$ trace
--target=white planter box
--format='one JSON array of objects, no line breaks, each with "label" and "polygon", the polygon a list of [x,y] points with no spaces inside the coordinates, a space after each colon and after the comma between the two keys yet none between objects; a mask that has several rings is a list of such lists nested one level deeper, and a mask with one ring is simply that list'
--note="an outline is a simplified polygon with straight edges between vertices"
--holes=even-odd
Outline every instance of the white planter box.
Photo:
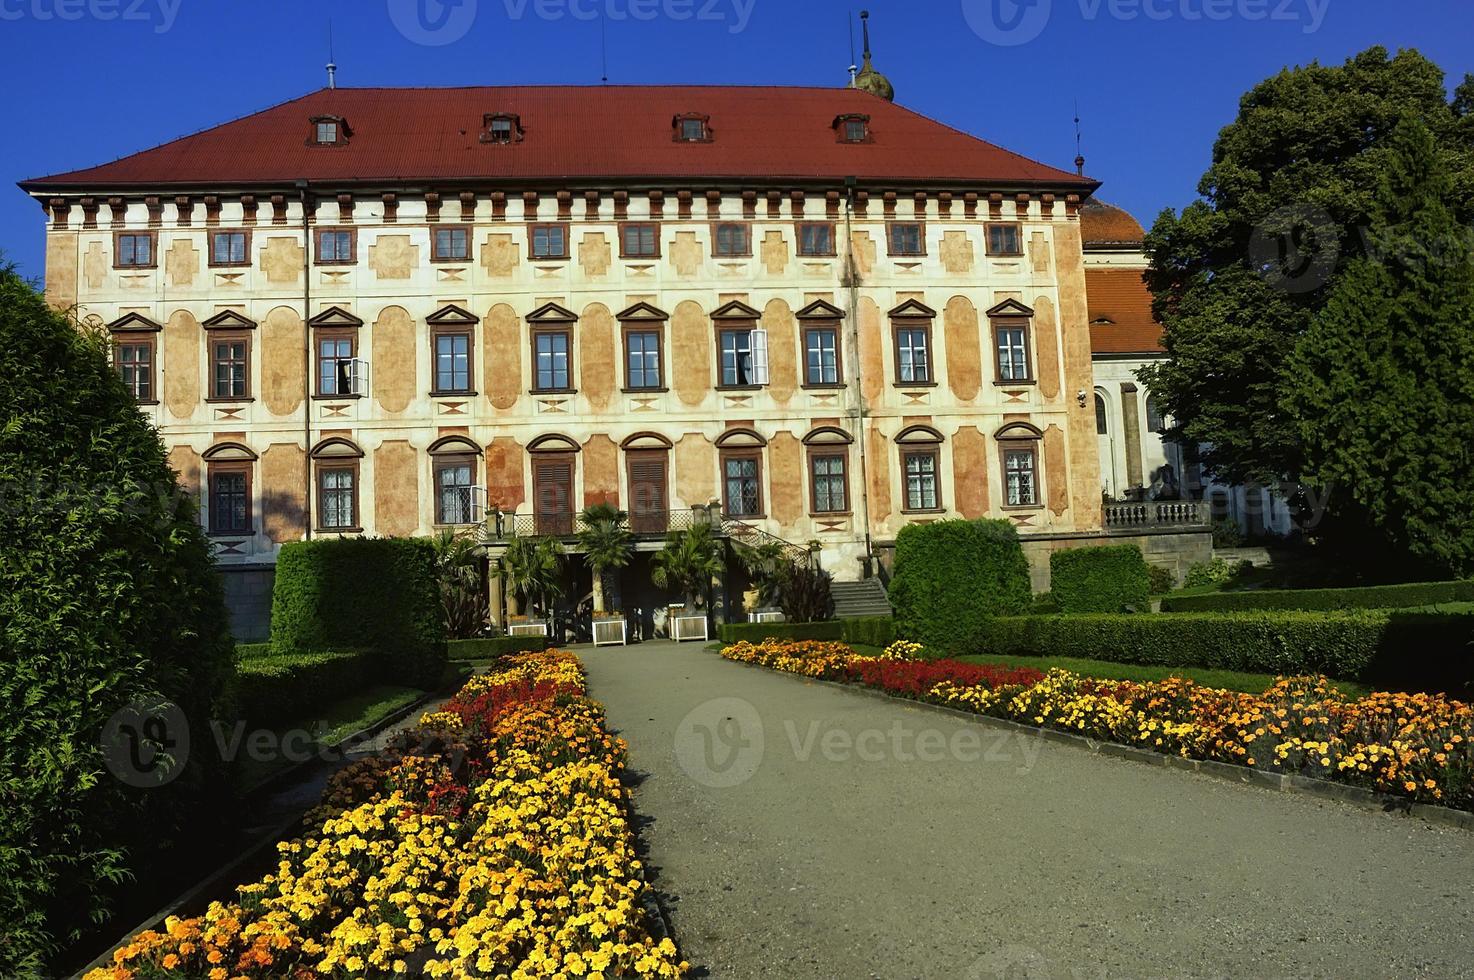
[{"label": "white planter box", "polygon": [[594,620],[592,630],[594,646],[627,645],[627,621],[623,619],[611,620]]},{"label": "white planter box", "polygon": [[670,631],[672,639],[678,642],[694,640],[708,640],[708,622],[706,614],[694,616],[688,615],[672,616],[670,620]]},{"label": "white planter box", "polygon": [[752,623],[776,623],[784,621],[784,614],[778,610],[760,610],[748,614],[748,621]]},{"label": "white planter box", "polygon": [[525,622],[523,623],[511,623],[507,629],[508,636],[548,636],[548,624],[544,622]]}]

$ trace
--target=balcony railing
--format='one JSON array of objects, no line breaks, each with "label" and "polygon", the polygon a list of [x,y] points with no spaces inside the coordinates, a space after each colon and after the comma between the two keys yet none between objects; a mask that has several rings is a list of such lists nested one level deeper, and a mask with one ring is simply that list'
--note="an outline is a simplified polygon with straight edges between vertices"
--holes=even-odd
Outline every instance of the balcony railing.
[{"label": "balcony railing", "polygon": [[1206,527],[1210,523],[1208,504],[1202,501],[1148,501],[1140,502],[1105,504],[1104,523],[1107,530],[1141,528]]},{"label": "balcony railing", "polygon": [[[486,514],[484,539],[493,542],[503,542],[518,538],[535,538],[542,537],[573,538],[586,526],[580,515],[573,513],[522,513],[512,514],[496,511]],[[628,515],[627,526],[637,538],[663,537],[671,531],[685,530],[699,523],[713,524],[718,532],[722,533],[722,522],[719,514],[713,509],[695,507],[678,510],[637,512]]]}]

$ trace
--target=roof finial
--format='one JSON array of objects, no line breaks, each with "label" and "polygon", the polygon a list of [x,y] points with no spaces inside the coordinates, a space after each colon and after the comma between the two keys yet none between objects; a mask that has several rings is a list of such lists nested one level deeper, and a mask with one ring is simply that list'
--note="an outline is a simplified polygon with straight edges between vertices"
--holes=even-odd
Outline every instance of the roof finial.
[{"label": "roof finial", "polygon": [[864,45],[863,65],[856,78],[855,87],[887,100],[894,101],[894,90],[890,81],[873,67],[869,32],[868,28],[869,10],[862,10],[860,14],[863,29]]},{"label": "roof finial", "polygon": [[1077,148],[1077,155],[1075,162],[1078,176],[1084,176],[1085,159],[1082,149],[1081,124],[1077,99],[1075,109],[1075,115],[1074,119]]},{"label": "roof finial", "polygon": [[335,63],[332,22],[330,18],[328,26],[330,57],[326,68],[328,76],[328,88],[331,90],[336,88],[335,78],[337,67]]},{"label": "roof finial", "polygon": [[850,50],[851,57],[848,70],[850,81],[848,86],[852,89],[856,87],[856,77],[859,70],[856,60],[854,25],[854,17],[852,13],[848,19]]}]

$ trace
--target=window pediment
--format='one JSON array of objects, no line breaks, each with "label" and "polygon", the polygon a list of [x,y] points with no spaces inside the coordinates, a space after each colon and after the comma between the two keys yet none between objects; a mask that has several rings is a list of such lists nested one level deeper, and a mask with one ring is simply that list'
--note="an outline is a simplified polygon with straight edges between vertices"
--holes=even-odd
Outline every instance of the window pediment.
[{"label": "window pediment", "polygon": [[899,444],[936,444],[944,441],[942,434],[936,429],[926,425],[913,425],[904,429],[896,436],[894,441]]},{"label": "window pediment", "polygon": [[767,440],[754,430],[747,428],[734,428],[726,431],[717,439],[715,445],[720,449],[751,448],[760,448],[767,445]]},{"label": "window pediment", "polygon": [[320,442],[312,449],[311,456],[315,459],[354,458],[362,458],[365,454],[357,445],[347,439],[339,437],[331,437]]},{"label": "window pediment", "polygon": [[467,437],[458,435],[450,435],[442,438],[431,444],[427,451],[431,455],[482,455],[482,449]]},{"label": "window pediment", "polygon": [[616,314],[616,319],[620,321],[664,321],[669,319],[669,314],[646,302],[640,302]]},{"label": "window pediment", "polygon": [[458,306],[452,304],[441,308],[426,318],[428,324],[434,326],[454,326],[473,325],[479,322],[479,318],[470,312]]},{"label": "window pediment", "polygon": [[1014,299],[1008,299],[988,310],[985,315],[989,317],[1002,317],[1013,316],[1032,317],[1036,314],[1033,309]]},{"label": "window pediment", "polygon": [[833,445],[846,445],[854,443],[853,437],[843,429],[832,426],[823,426],[814,429],[803,438],[802,443],[810,446]]},{"label": "window pediment", "polygon": [[162,326],[138,313],[130,313],[107,324],[106,328],[111,332],[158,332],[162,330]]},{"label": "window pediment", "polygon": [[799,319],[844,319],[845,311],[823,300],[816,300],[803,308],[794,315]]},{"label": "window pediment", "polygon": [[241,443],[227,442],[218,444],[212,447],[203,454],[202,459],[208,462],[253,461],[257,460],[257,454]]},{"label": "window pediment", "polygon": [[318,328],[357,328],[362,326],[364,321],[338,306],[333,306],[311,318],[308,322],[311,327]]},{"label": "window pediment", "polygon": [[749,320],[761,318],[761,313],[743,302],[734,300],[723,305],[711,314],[711,318],[715,320],[730,319],[736,319]]},{"label": "window pediment", "polygon": [[233,310],[225,310],[203,321],[201,327],[207,330],[252,330],[257,328],[257,322]]},{"label": "window pediment", "polygon": [[570,437],[559,434],[547,434],[534,439],[527,447],[527,453],[575,453],[581,451],[581,446]]},{"label": "window pediment", "polygon": [[914,299],[910,299],[889,311],[888,316],[892,318],[926,318],[933,319],[938,315],[935,310]]},{"label": "window pediment", "polygon": [[625,439],[621,444],[621,448],[626,451],[654,450],[659,451],[667,451],[673,448],[671,441],[663,435],[651,432],[641,432],[633,435]]},{"label": "window pediment", "polygon": [[1031,440],[1043,439],[1043,432],[1031,423],[1020,421],[1015,421],[1006,424],[996,431],[994,435],[995,440],[1023,439]]},{"label": "window pediment", "polygon": [[526,316],[526,321],[532,324],[541,324],[545,323],[556,324],[571,323],[576,322],[578,318],[576,314],[556,303],[549,302]]}]

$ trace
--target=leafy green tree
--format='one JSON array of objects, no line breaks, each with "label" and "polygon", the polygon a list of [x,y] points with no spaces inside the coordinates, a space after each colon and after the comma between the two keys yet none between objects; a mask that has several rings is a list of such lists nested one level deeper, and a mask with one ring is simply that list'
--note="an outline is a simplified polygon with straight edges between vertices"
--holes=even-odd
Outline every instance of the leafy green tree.
[{"label": "leafy green tree", "polygon": [[[221,585],[192,500],[180,491],[159,438],[109,365],[105,338],[85,333],[8,267],[0,268],[0,620],[0,802],[0,976],[49,974],[61,948],[84,930],[107,921],[116,891],[203,819],[202,805],[221,784],[208,723],[216,700],[233,671],[233,647],[228,633]],[[103,751],[105,724],[129,704],[161,701],[178,706],[163,730],[135,715],[111,748],[134,736],[132,757]],[[165,775],[174,777],[165,786],[144,786]]]},{"label": "leafy green tree", "polygon": [[1350,261],[1289,360],[1285,404],[1304,446],[1306,478],[1331,490],[1332,507],[1357,510],[1381,535],[1387,551],[1405,554],[1435,570],[1464,575],[1474,572],[1474,372],[1474,249],[1469,228],[1460,226],[1452,208],[1453,182],[1431,131],[1415,117],[1397,126],[1377,190],[1367,241],[1368,255]]},{"label": "leafy green tree", "polygon": [[652,557],[651,579],[660,588],[679,592],[687,601],[688,609],[707,596],[713,579],[725,571],[722,555],[722,544],[710,524],[694,524],[690,528],[669,532],[664,549]]},{"label": "leafy green tree", "polygon": [[482,577],[482,549],[472,536],[445,527],[432,539],[447,635],[451,639],[473,638],[486,623],[486,593]]},{"label": "leafy green tree", "polygon": [[1178,214],[1164,211],[1146,240],[1152,267],[1146,277],[1165,331],[1166,361],[1141,373],[1174,421],[1176,435],[1207,446],[1202,460],[1210,472],[1232,481],[1274,484],[1299,479],[1305,457],[1300,428],[1282,405],[1289,356],[1343,275],[1341,261],[1364,252],[1360,233],[1373,213],[1375,190],[1393,155],[1388,140],[1399,119],[1417,118],[1427,126],[1451,176],[1458,217],[1467,221],[1474,212],[1474,77],[1467,77],[1450,104],[1442,71],[1419,53],[1405,50],[1392,57],[1377,46],[1337,66],[1312,65],[1284,70],[1244,95],[1236,119],[1219,133],[1210,168],[1199,183],[1200,198]]},{"label": "leafy green tree", "polygon": [[592,571],[594,613],[605,612],[606,577],[610,572],[627,566],[632,558],[634,538],[627,524],[627,515],[611,504],[600,503],[587,506],[582,513],[577,539],[586,556]]},{"label": "leafy green tree", "polygon": [[[524,597],[530,610],[536,606],[545,616],[550,612],[549,603],[560,594],[565,550],[557,539],[520,537],[512,540],[500,560],[500,566],[511,590],[510,595]],[[513,602],[513,615],[516,610]]]}]

